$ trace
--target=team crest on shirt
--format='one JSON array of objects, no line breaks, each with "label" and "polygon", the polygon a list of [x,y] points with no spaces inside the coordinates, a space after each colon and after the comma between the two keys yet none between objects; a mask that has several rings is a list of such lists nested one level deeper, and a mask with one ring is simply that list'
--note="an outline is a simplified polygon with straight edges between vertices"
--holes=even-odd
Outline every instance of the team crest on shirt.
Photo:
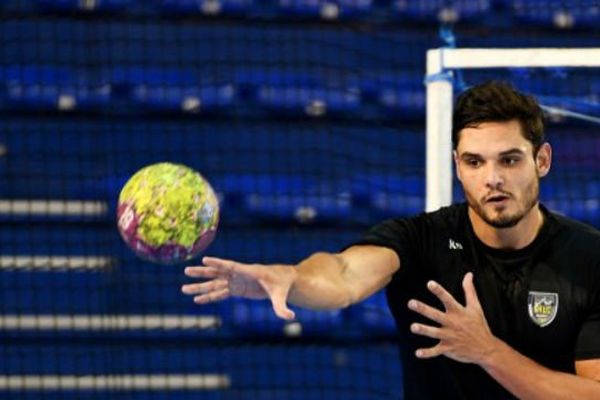
[{"label": "team crest on shirt", "polygon": [[558,293],[530,291],[528,297],[528,312],[531,319],[534,323],[543,328],[553,322],[557,314],[559,302]]}]

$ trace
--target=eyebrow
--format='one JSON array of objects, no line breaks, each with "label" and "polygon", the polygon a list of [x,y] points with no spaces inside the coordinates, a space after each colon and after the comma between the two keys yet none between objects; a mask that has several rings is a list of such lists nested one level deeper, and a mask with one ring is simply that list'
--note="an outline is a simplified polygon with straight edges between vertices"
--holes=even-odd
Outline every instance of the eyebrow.
[{"label": "eyebrow", "polygon": [[500,153],[501,156],[511,155],[514,154],[518,154],[520,155],[525,154],[521,149],[517,148],[513,148],[508,150],[507,150]]},{"label": "eyebrow", "polygon": [[[515,155],[523,155],[524,153],[521,149],[517,148],[512,148],[507,150],[506,150],[499,153],[500,156]],[[460,157],[461,159],[474,158],[481,158],[483,157],[479,154],[468,152],[463,152]]]}]

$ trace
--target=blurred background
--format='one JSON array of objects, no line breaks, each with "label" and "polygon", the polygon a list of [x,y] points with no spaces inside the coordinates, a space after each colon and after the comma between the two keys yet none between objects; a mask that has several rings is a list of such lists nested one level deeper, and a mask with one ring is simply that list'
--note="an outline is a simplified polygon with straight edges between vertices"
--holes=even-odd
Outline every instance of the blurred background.
[{"label": "blurred background", "polygon": [[[183,163],[201,172],[213,185],[221,200],[221,222],[216,239],[206,253],[241,261],[295,263],[316,250],[337,251],[359,238],[368,227],[386,218],[411,215],[423,211],[425,191],[425,51],[437,47],[599,47],[600,4],[595,0],[105,0],[3,0],[0,9],[0,399],[402,399],[401,370],[393,327],[382,293],[343,311],[317,313],[297,309],[298,321],[286,324],[274,317],[269,303],[235,300],[199,307],[180,292],[184,266],[157,266],[136,258],[118,236],[115,207],[121,186],[139,168],[160,161]],[[577,118],[549,114],[548,137],[556,155],[552,173],[542,184],[542,200],[552,209],[600,227],[600,70],[547,68],[455,72],[455,91],[490,78],[508,80],[524,91],[537,95],[544,104],[577,113]]]}]

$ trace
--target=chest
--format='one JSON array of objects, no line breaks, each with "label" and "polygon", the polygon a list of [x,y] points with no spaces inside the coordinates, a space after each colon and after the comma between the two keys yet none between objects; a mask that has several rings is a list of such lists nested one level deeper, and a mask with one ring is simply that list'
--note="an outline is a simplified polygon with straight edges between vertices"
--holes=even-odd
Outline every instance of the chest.
[{"label": "chest", "polygon": [[577,274],[582,269],[577,260],[568,258],[560,254],[540,253],[516,260],[500,260],[472,250],[466,244],[456,243],[448,243],[448,252],[433,254],[429,263],[431,275],[450,291],[452,295],[464,304],[464,294],[461,284],[463,275],[470,270],[474,273],[477,293],[489,325],[494,334],[520,351],[537,359],[542,358],[550,351],[570,355],[575,347],[578,334],[586,314],[589,301],[583,277]]}]

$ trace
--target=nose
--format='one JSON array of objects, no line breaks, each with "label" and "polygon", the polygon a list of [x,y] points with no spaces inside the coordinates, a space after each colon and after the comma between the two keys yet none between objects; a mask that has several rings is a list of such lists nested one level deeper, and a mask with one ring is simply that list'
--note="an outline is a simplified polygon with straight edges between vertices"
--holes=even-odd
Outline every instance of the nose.
[{"label": "nose", "polygon": [[489,163],[485,172],[485,184],[487,188],[492,189],[501,189],[504,184],[504,177],[502,173],[501,169],[491,163]]}]

